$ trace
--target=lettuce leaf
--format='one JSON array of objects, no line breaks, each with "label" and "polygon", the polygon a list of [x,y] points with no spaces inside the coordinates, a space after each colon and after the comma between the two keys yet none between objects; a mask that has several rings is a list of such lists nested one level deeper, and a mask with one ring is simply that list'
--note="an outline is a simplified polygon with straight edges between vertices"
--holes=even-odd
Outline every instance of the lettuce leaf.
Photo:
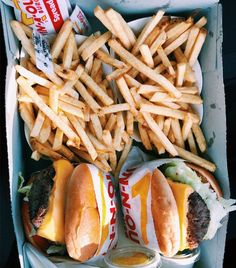
[{"label": "lettuce leaf", "polygon": [[221,220],[230,212],[236,210],[236,206],[232,205],[236,203],[236,200],[232,199],[227,200],[223,198],[218,199],[216,193],[210,188],[210,184],[201,182],[201,180],[194,171],[187,166],[184,162],[173,162],[168,165],[164,171],[165,176],[171,180],[187,184],[191,186],[202,198],[205,202],[210,212],[211,219],[209,225],[208,230],[204,238],[205,239],[211,239],[216,235],[217,229],[221,227]]},{"label": "lettuce leaf", "polygon": [[24,200],[24,201],[28,201],[28,197],[32,186],[32,184],[31,184],[24,186],[23,186],[25,182],[25,180],[21,173],[19,173],[19,178],[18,176],[19,181],[18,192],[25,195]]},{"label": "lettuce leaf", "polygon": [[65,245],[61,245],[57,244],[59,245],[51,245],[47,250],[47,254],[50,255],[52,254],[65,255],[66,251],[66,247]]}]

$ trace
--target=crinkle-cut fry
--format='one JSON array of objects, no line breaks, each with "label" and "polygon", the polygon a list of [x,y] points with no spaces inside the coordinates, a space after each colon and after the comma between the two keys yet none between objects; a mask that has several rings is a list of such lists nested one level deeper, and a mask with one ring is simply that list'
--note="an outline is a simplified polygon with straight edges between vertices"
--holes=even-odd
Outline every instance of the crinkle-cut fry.
[{"label": "crinkle-cut fry", "polygon": [[161,129],[160,129],[158,125],[154,120],[150,114],[151,113],[143,112],[142,111],[143,116],[151,130],[153,131],[167,151],[173,156],[179,155],[178,154],[176,150],[173,146],[173,145],[165,135]]},{"label": "crinkle-cut fry", "polygon": [[47,141],[50,135],[51,131],[51,122],[49,118],[47,116],[44,121],[41,129],[39,134],[37,138],[39,141],[40,142],[43,144]]},{"label": "crinkle-cut fry", "polygon": [[152,144],[155,146],[158,152],[158,154],[162,154],[165,153],[165,149],[164,147],[156,135],[150,130],[148,130],[148,134]]},{"label": "crinkle-cut fry", "polygon": [[[187,116],[188,113],[183,111],[171,109],[171,108],[164,107],[156,105],[145,104],[141,104],[141,112],[149,112],[147,113],[157,114],[169,117],[176,118],[182,120],[184,120],[185,116]],[[199,122],[199,118],[196,114],[190,113],[189,113],[191,116],[194,123],[198,123]]]},{"label": "crinkle-cut fry", "polygon": [[194,44],[199,33],[200,29],[199,27],[193,26],[190,31],[189,36],[187,40],[186,45],[184,52],[184,54],[188,60],[189,57]]},{"label": "crinkle-cut fry", "polygon": [[70,114],[66,113],[67,116],[69,120],[72,124],[78,134],[80,138],[87,150],[93,161],[98,157],[97,153],[93,145],[90,140],[85,131],[78,120],[77,121],[76,117]]},{"label": "crinkle-cut fry", "polygon": [[130,138],[129,142],[125,144],[124,150],[123,150],[117,165],[115,172],[115,177],[117,180],[116,179],[116,184],[118,184],[118,177],[121,169],[128,156],[129,153],[132,147],[132,139]]},{"label": "crinkle-cut fry", "polygon": [[106,125],[105,128],[105,130],[112,131],[115,125],[116,125],[117,119],[117,115],[114,114],[114,113],[110,113],[112,114],[110,115]]},{"label": "crinkle-cut fry", "polygon": [[190,150],[193,154],[198,155],[197,149],[193,134],[191,128],[188,134],[188,137],[187,138]]},{"label": "crinkle-cut fry", "polygon": [[87,85],[87,86],[97,97],[98,98],[106,105],[110,105],[114,103],[114,102],[98,85],[86,72],[83,72],[80,77],[80,79],[83,83]]},{"label": "crinkle-cut fry", "polygon": [[62,158],[63,158],[63,156],[57,152],[53,151],[52,149],[47,147],[46,145],[42,144],[34,138],[31,138],[30,141],[30,143],[34,151],[36,151],[43,155],[48,156],[50,159],[54,160],[58,160]]},{"label": "crinkle-cut fry", "polygon": [[35,60],[36,60],[34,47],[30,39],[29,39],[24,31],[24,30],[21,25],[21,23],[15,20],[12,20],[10,23],[11,27],[19,41],[21,42],[22,46],[30,56],[35,64]]},{"label": "crinkle-cut fry", "polygon": [[67,69],[71,68],[72,58],[73,60],[74,46],[74,39],[73,32],[71,31],[66,41],[63,52],[63,58],[62,60],[63,68]]},{"label": "crinkle-cut fry", "polygon": [[168,69],[169,73],[173,76],[175,76],[175,72],[171,64],[169,59],[165,53],[162,47],[160,45],[157,50],[157,52],[164,66]]},{"label": "crinkle-cut fry", "polygon": [[[189,29],[182,34],[169,45],[164,49],[165,54],[168,56],[170,54],[176,49],[184,43],[188,38],[188,34],[189,36],[190,29]],[[161,62],[161,59],[158,54],[154,59],[154,62],[155,66]]]},{"label": "crinkle-cut fry", "polygon": [[30,134],[31,137],[38,137],[43,125],[44,121],[45,121],[45,117],[44,113],[39,110],[33,127]]},{"label": "crinkle-cut fry", "polygon": [[124,77],[128,86],[130,87],[134,87],[139,88],[141,85],[141,83],[140,83],[135,79],[130,76],[131,75],[125,74]]},{"label": "crinkle-cut fry", "polygon": [[130,105],[127,103],[124,103],[120,104],[116,104],[105,107],[102,107],[100,111],[100,115],[115,113],[123,111],[126,111],[130,110]]},{"label": "crinkle-cut fry", "polygon": [[151,52],[149,48],[146,44],[142,44],[139,48],[140,52],[142,56],[142,58],[145,64],[147,64],[150,68],[154,68],[154,63]]},{"label": "crinkle-cut fry", "polygon": [[130,136],[133,135],[134,131],[134,117],[132,113],[133,112],[127,111],[126,120],[126,130],[127,132]]},{"label": "crinkle-cut fry", "polygon": [[69,20],[66,20],[62,26],[60,30],[55,39],[51,49],[51,53],[52,59],[57,59],[60,53],[65,45],[66,42],[71,32],[73,27],[73,23]]},{"label": "crinkle-cut fry", "polygon": [[80,140],[78,136],[70,127],[66,126],[62,120],[46,105],[42,99],[29,84],[27,80],[24,78],[23,77],[19,77],[18,79],[17,77],[17,82],[32,99],[34,102],[43,113],[58,127],[62,130],[69,139],[73,142],[75,146],[79,146],[80,144]]},{"label": "crinkle-cut fry", "polygon": [[185,148],[184,141],[182,135],[180,124],[179,120],[175,118],[176,119],[172,118],[171,122],[171,126],[173,133],[175,137],[175,144],[182,148]]},{"label": "crinkle-cut fry", "polygon": [[181,87],[183,84],[185,75],[186,69],[187,64],[185,63],[178,63],[177,66],[177,70],[176,83],[176,87]]},{"label": "crinkle-cut fry", "polygon": [[92,54],[87,60],[85,66],[85,72],[89,74],[90,76],[91,74],[91,73],[93,66],[94,57]]},{"label": "crinkle-cut fry", "polygon": [[110,39],[112,35],[111,32],[108,31],[94,40],[89,46],[85,47],[81,54],[82,59],[85,61],[99,49]]},{"label": "crinkle-cut fry", "polygon": [[148,134],[147,129],[145,129],[139,122],[138,126],[139,132],[141,139],[142,143],[144,146],[146,150],[152,150],[152,146],[150,141],[149,138]]},{"label": "crinkle-cut fry", "polygon": [[123,62],[119,60],[115,59],[101,49],[97,50],[95,54],[97,58],[101,60],[103,62],[111,66],[121,69],[127,67],[127,65]]},{"label": "crinkle-cut fry", "polygon": [[115,28],[116,36],[118,37],[122,44],[125,48],[130,49],[132,45],[127,35],[125,30],[123,28],[121,21],[117,12],[111,8],[110,8],[104,12],[106,15],[113,27],[114,30]]},{"label": "crinkle-cut fry", "polygon": [[94,112],[97,112],[101,107],[88,92],[84,85],[79,81],[77,81],[75,85],[76,90],[77,90],[84,100],[88,105]]},{"label": "crinkle-cut fry", "polygon": [[99,118],[98,115],[93,113],[93,114],[90,115],[90,119],[92,122],[94,130],[96,134],[97,139],[101,141],[102,139],[102,131],[103,131],[101,123]]},{"label": "crinkle-cut fry", "polygon": [[77,116],[77,117],[83,119],[84,121],[84,115],[81,109],[77,107],[67,103],[59,100],[59,108],[63,111],[71,114]]},{"label": "crinkle-cut fry", "polygon": [[188,161],[204,168],[210,171],[211,172],[215,172],[216,168],[216,165],[209,161],[198,156],[175,145],[174,146],[177,151],[179,155],[179,156]]},{"label": "crinkle-cut fry", "polygon": [[147,37],[157,25],[160,21],[162,18],[164,14],[164,12],[163,10],[159,10],[156,14],[157,15],[152,16],[152,17],[146,25],[145,25],[136,42],[132,49],[132,54],[137,55],[139,50],[139,48],[144,42]]},{"label": "crinkle-cut fry", "polygon": [[129,89],[125,79],[123,78],[125,77],[120,77],[120,78],[116,80],[116,83],[118,87],[120,92],[125,100],[130,106],[132,108],[136,107],[135,106],[135,103]]},{"label": "crinkle-cut fry", "polygon": [[206,150],[206,141],[202,131],[199,125],[197,124],[193,124],[192,126],[192,130],[197,142],[199,148],[201,152],[205,152]]},{"label": "crinkle-cut fry", "polygon": [[184,119],[182,129],[182,136],[184,141],[186,141],[188,137],[189,133],[190,129],[191,130],[193,122],[192,124],[192,120],[190,116],[188,114],[187,117]]},{"label": "crinkle-cut fry", "polygon": [[108,41],[109,45],[120,57],[125,58],[128,63],[142,73],[159,84],[164,88],[171,94],[176,97],[180,97],[181,93],[163,76],[157,73],[149,67],[144,64],[128,51],[121,46],[116,40],[112,40]]},{"label": "crinkle-cut fry", "polygon": [[15,68],[18,73],[22,76],[30,80],[31,81],[47,88],[50,88],[54,86],[54,84],[50,81],[30,71],[20,65],[16,65]]},{"label": "crinkle-cut fry", "polygon": [[32,131],[32,130],[34,126],[35,118],[34,119],[34,114],[30,112],[31,111],[27,108],[27,104],[25,103],[20,102],[19,105],[19,109],[21,117],[26,124],[30,131]]},{"label": "crinkle-cut fry", "polygon": [[92,43],[96,38],[93,34],[91,35],[84,40],[79,46],[78,50],[78,54],[81,55],[81,54],[85,48],[91,45]]},{"label": "crinkle-cut fry", "polygon": [[152,56],[154,55],[158,48],[159,47],[161,46],[165,43],[166,39],[166,35],[165,31],[162,31],[158,36],[150,47],[150,49]]},{"label": "crinkle-cut fry", "polygon": [[106,78],[109,82],[110,81],[118,79],[125,74],[132,68],[130,67],[124,67],[126,68],[118,69],[114,70],[114,71],[106,76]]},{"label": "crinkle-cut fry", "polygon": [[103,9],[98,5],[94,10],[94,14],[96,18],[97,17],[101,22],[112,34],[116,36],[116,31],[113,26],[109,19],[107,17]]},{"label": "crinkle-cut fry", "polygon": [[191,53],[189,57],[189,61],[188,61],[190,66],[192,67],[195,63],[200,53],[202,47],[205,41],[207,34],[207,30],[203,28],[202,28],[199,33],[197,37],[193,47]]},{"label": "crinkle-cut fry", "polygon": [[102,68],[102,61],[99,59],[95,57],[93,63],[91,71],[91,76],[94,81],[96,79],[96,75],[98,74],[100,68]]}]

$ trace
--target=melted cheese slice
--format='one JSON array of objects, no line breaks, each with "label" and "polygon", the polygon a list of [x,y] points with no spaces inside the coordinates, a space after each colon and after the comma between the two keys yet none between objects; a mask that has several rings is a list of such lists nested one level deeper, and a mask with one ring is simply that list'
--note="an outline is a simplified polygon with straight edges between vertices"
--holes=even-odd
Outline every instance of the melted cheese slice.
[{"label": "melted cheese slice", "polygon": [[48,210],[44,218],[42,223],[37,231],[37,235],[41,236],[49,240],[63,244],[65,243],[64,227],[65,215],[65,204],[66,186],[69,179],[74,169],[72,165],[69,161],[65,160],[59,160],[55,161],[53,165],[55,170],[54,184],[49,199]]},{"label": "melted cheese slice", "polygon": [[188,248],[187,237],[187,228],[188,220],[187,222],[188,204],[188,199],[189,195],[193,192],[193,188],[188,185],[182,183],[174,182],[168,179],[169,180],[167,180],[170,186],[175,198],[177,204],[179,216],[180,226],[180,248],[179,250],[181,251]]}]

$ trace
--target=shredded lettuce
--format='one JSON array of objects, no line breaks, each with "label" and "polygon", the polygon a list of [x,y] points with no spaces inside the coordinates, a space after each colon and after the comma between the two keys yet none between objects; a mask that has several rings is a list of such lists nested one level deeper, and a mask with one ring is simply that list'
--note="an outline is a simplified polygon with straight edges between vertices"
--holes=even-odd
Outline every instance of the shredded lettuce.
[{"label": "shredded lettuce", "polygon": [[65,255],[66,251],[66,246],[64,245],[51,245],[47,250],[47,254],[51,255],[52,254]]},{"label": "shredded lettuce", "polygon": [[24,186],[23,186],[25,182],[25,180],[21,173],[19,173],[19,181],[18,192],[21,193],[25,195],[24,200],[25,201],[29,201],[28,198],[30,190],[31,190],[32,184],[31,184]]},{"label": "shredded lettuce", "polygon": [[211,217],[209,225],[208,230],[204,238],[205,239],[211,239],[216,235],[217,229],[221,227],[221,220],[230,212],[236,210],[236,206],[235,206],[236,200],[232,199],[227,200],[223,198],[218,199],[216,193],[210,188],[210,184],[201,182],[201,180],[194,171],[187,166],[184,162],[173,162],[168,165],[164,171],[165,176],[171,179],[171,180],[187,184],[191,186],[202,198],[205,202],[210,212],[210,217]]}]

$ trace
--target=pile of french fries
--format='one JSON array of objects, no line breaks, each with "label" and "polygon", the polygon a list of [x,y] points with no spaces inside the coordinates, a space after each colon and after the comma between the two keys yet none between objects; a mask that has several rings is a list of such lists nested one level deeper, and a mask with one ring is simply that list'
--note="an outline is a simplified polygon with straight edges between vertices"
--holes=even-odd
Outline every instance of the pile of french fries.
[{"label": "pile of french fries", "polygon": [[[19,22],[12,21],[11,26],[27,54],[16,67],[19,76],[17,80],[19,88],[19,107],[20,113],[30,132],[30,141],[33,152],[31,157],[38,161],[43,154],[54,160],[63,157],[75,162],[85,160],[96,165],[101,169],[107,172],[111,171],[117,176],[131,148],[136,124],[142,142],[147,150],[156,149],[159,154],[168,153],[172,156],[179,156],[212,171],[216,168],[214,164],[198,156],[198,151],[204,152],[206,148],[206,142],[200,127],[200,119],[190,105],[203,103],[199,93],[193,68],[208,32],[202,27],[207,23],[205,16],[195,23],[192,17],[187,19],[166,17],[161,9],[145,25],[137,37],[121,15],[112,9],[104,10],[98,5],[94,11],[95,16],[101,21],[108,30],[103,34],[97,32],[86,38],[81,44],[77,46],[72,22],[67,20],[51,44],[51,53],[54,71],[50,73],[45,73],[37,69],[34,47],[32,41],[32,30]],[[103,73],[104,64],[112,66],[113,71],[108,74]],[[105,43],[115,52],[115,57],[108,54],[104,48]],[[110,81],[115,81],[116,89],[112,88]]]}]

